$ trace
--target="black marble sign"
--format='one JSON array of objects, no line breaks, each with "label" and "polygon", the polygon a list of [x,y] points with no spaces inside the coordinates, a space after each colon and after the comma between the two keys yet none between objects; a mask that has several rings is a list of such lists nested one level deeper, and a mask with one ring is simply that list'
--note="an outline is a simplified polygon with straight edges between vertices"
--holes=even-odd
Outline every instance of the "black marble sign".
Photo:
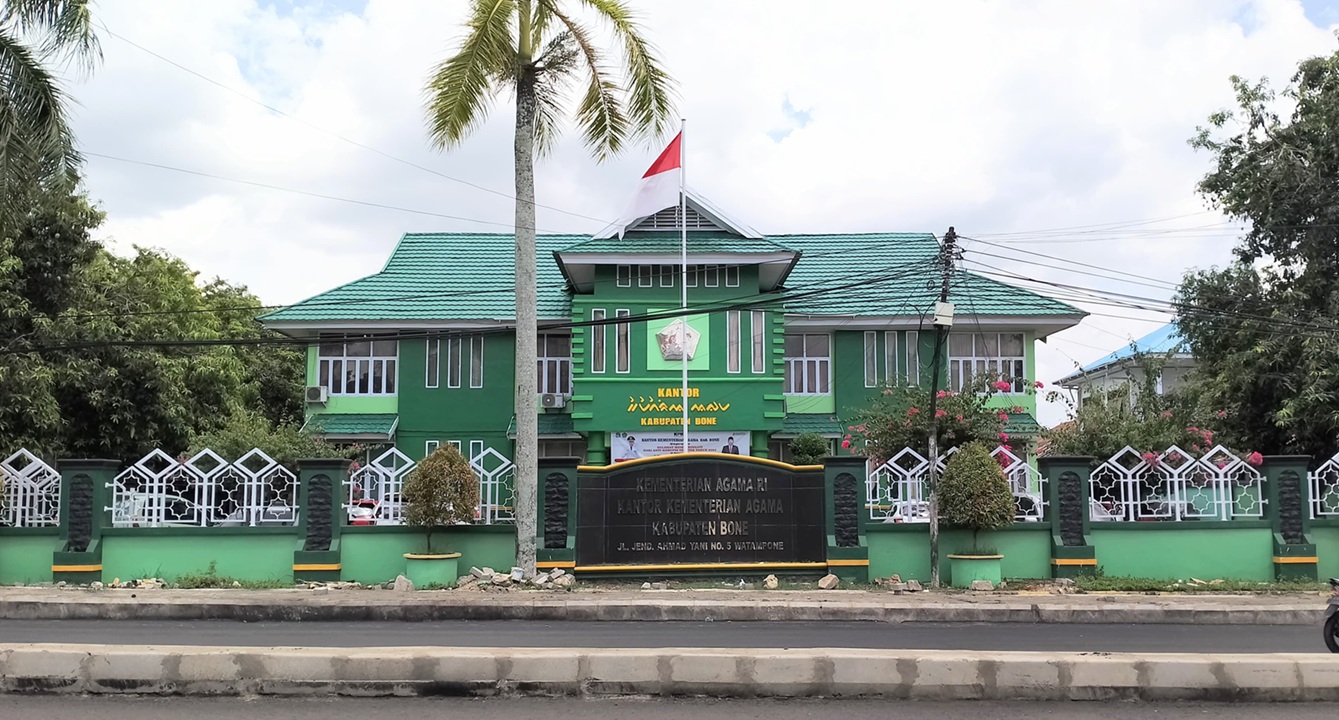
[{"label": "black marble sign", "polygon": [[822,472],[794,472],[768,464],[710,459],[669,460],[636,464],[601,475],[584,475],[578,478],[576,560],[578,565],[653,565],[683,563],[820,562],[826,558],[824,480]]}]

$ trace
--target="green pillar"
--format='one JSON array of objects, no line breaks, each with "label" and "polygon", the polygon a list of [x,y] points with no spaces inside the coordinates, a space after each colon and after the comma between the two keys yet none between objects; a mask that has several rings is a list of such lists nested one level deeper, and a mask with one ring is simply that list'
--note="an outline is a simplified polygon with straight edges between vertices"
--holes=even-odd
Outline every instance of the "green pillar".
[{"label": "green pillar", "polygon": [[841,456],[824,458],[827,553],[828,571],[848,582],[869,582],[869,554],[863,517],[866,457]]},{"label": "green pillar", "polygon": [[768,458],[769,454],[768,443],[769,445],[769,433],[766,431],[752,431],[750,434],[750,453],[753,457],[764,458]]},{"label": "green pillar", "polygon": [[578,482],[579,458],[541,458],[538,462],[539,472],[537,538],[537,570],[547,570],[561,568],[571,571],[575,566],[576,503]]},{"label": "green pillar", "polygon": [[351,461],[344,459],[308,459],[298,461],[300,488],[299,540],[294,553],[293,570],[295,581],[339,581],[342,571],[340,537],[346,514],[345,505]]},{"label": "green pillar", "polygon": [[1038,458],[1038,469],[1046,480],[1047,516],[1052,526],[1052,549],[1051,556],[1052,576],[1056,578],[1093,574],[1097,568],[1096,549],[1089,540],[1089,525],[1090,479],[1094,458],[1083,456],[1059,456]]},{"label": "green pillar", "polygon": [[60,531],[61,549],[54,553],[52,564],[53,581],[84,584],[102,580],[102,531],[111,525],[111,487],[120,468],[120,461],[103,459],[77,459],[57,462],[57,468],[61,475],[60,502]]},{"label": "green pillar", "polygon": [[1273,532],[1273,561],[1276,580],[1318,580],[1318,559],[1317,548],[1310,538],[1310,506],[1308,474],[1311,458],[1307,456],[1266,456],[1261,469],[1264,476],[1265,517],[1270,520]]},{"label": "green pillar", "polygon": [[599,466],[604,466],[608,464],[608,457],[606,449],[606,433],[598,431],[593,431],[588,434],[585,464]]}]

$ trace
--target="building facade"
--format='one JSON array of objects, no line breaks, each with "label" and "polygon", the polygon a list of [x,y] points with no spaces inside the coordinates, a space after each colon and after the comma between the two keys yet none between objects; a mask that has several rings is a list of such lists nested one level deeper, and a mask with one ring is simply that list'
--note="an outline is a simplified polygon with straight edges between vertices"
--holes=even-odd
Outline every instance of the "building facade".
[{"label": "building facade", "polygon": [[[688,317],[681,317],[680,225],[677,208],[648,217],[622,235],[542,235],[538,237],[540,457],[578,457],[597,465],[679,449],[683,399],[689,403],[690,449],[733,452],[788,461],[788,439],[815,431],[837,443],[848,420],[891,380],[928,384],[934,343],[929,314],[937,297],[936,238],[928,233],[761,235],[691,193],[686,205]],[[262,317],[265,326],[308,341],[308,429],[337,441],[392,444],[413,460],[446,443],[456,444],[470,458],[491,449],[510,458],[514,428],[513,239],[509,234],[405,234],[381,271]],[[1034,344],[1080,321],[1084,313],[1066,304],[973,274],[957,272],[950,294],[958,313],[941,365],[944,385],[962,388],[975,372],[999,372],[1016,379],[1016,393],[996,396],[1002,407],[1022,406],[1026,412],[1011,417],[1011,433],[1036,433],[1035,397],[1024,392],[1024,380],[1034,377]],[[689,397],[681,398],[682,354],[688,354]]]},{"label": "building facade", "polygon": [[1173,391],[1185,385],[1194,369],[1195,361],[1188,345],[1180,335],[1174,324],[1167,324],[1059,380],[1056,384],[1074,392],[1077,404],[1081,407],[1086,399],[1096,396],[1111,398],[1113,394],[1122,395],[1132,405],[1146,381],[1144,367],[1139,363],[1138,356],[1156,357],[1159,371],[1153,382],[1153,391],[1159,395]]}]

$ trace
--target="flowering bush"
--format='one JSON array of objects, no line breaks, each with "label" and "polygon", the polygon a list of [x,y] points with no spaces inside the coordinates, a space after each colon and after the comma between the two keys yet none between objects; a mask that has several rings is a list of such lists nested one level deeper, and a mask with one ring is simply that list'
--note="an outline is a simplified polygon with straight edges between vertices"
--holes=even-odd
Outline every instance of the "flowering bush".
[{"label": "flowering bush", "polygon": [[[922,452],[928,445],[931,418],[929,414],[930,394],[928,388],[894,383],[884,387],[871,405],[856,414],[854,423],[847,426],[841,446],[883,463],[907,446]],[[978,376],[973,384],[962,392],[939,390],[936,394],[935,420],[938,424],[938,441],[941,452],[964,444],[980,441],[993,447],[1011,440],[1004,429],[1010,412],[1021,413],[1025,409],[1016,406],[1011,408],[991,407],[993,397],[1013,389],[1013,383],[997,377]],[[1031,395],[1040,384],[1027,383],[1025,392]]]}]

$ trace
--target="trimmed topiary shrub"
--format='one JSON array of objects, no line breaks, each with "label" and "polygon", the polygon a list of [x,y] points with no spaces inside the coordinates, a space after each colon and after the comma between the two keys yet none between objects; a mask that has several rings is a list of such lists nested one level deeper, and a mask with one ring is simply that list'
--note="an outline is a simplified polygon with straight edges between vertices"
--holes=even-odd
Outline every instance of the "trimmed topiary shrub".
[{"label": "trimmed topiary shrub", "polygon": [[829,440],[816,433],[806,433],[797,436],[790,441],[789,446],[792,456],[792,462],[796,465],[811,465],[818,464],[831,453]]},{"label": "trimmed topiary shrub", "polygon": [[983,443],[975,442],[963,446],[950,457],[938,487],[939,517],[947,526],[972,530],[972,548],[964,554],[995,554],[979,552],[978,536],[980,531],[1000,529],[1014,522],[1015,504],[1012,490],[998,462]]},{"label": "trimmed topiary shrub", "polygon": [[426,553],[432,554],[432,536],[435,529],[444,526],[473,522],[479,499],[479,481],[469,463],[453,445],[443,444],[411,471],[402,488],[402,498],[405,504],[405,521],[409,525],[426,529]]}]

